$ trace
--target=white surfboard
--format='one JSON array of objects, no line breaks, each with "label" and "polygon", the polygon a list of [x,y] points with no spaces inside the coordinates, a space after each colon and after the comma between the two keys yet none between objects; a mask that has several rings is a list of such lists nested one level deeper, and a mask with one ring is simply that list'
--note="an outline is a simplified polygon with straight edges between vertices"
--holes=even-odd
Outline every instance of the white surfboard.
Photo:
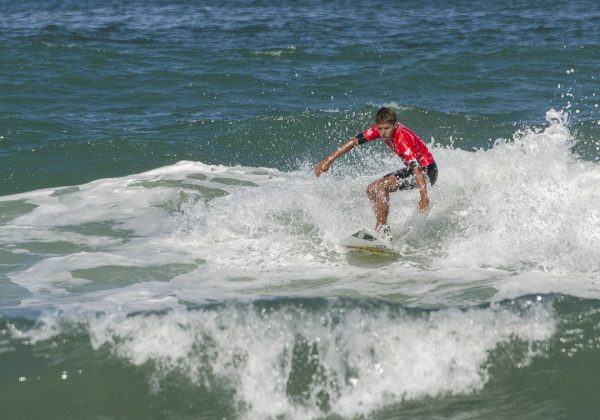
[{"label": "white surfboard", "polygon": [[373,252],[387,254],[397,254],[397,251],[390,247],[378,238],[373,230],[367,229],[363,229],[341,240],[341,245],[348,249],[355,250]]}]

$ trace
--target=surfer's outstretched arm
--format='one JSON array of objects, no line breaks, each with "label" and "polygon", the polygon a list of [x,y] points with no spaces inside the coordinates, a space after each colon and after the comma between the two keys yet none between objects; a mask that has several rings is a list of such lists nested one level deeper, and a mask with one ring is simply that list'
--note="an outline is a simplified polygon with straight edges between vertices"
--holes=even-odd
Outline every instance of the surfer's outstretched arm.
[{"label": "surfer's outstretched arm", "polygon": [[317,177],[318,177],[324,172],[328,171],[333,162],[338,158],[353,149],[358,143],[358,138],[353,138],[343,144],[334,152],[329,156],[321,161],[315,166],[314,170]]}]

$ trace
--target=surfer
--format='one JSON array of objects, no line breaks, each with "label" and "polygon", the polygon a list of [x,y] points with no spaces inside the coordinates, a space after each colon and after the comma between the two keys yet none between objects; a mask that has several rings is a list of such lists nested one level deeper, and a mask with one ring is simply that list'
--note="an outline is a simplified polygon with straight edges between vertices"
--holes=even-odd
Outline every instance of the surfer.
[{"label": "surfer", "polygon": [[335,160],[358,145],[381,138],[391,150],[403,160],[405,167],[394,172],[388,174],[370,184],[366,190],[376,215],[376,221],[375,230],[382,240],[391,243],[391,233],[387,221],[389,210],[389,193],[399,190],[419,189],[420,199],[417,205],[418,211],[425,215],[429,209],[429,200],[427,190],[427,180],[432,186],[436,182],[438,174],[437,165],[430,151],[422,140],[408,128],[397,121],[397,116],[393,109],[386,107],[381,107],[375,117],[375,124],[344,143],[329,156],[318,163],[314,169],[317,177],[328,170]]}]

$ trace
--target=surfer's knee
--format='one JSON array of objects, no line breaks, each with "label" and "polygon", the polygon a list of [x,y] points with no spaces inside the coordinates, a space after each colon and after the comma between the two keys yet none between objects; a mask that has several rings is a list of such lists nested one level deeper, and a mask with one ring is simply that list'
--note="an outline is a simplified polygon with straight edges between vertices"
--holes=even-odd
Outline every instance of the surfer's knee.
[{"label": "surfer's knee", "polygon": [[387,191],[385,179],[380,179],[370,184],[367,188],[367,195],[372,201],[377,200],[385,199],[387,195]]},{"label": "surfer's knee", "polygon": [[387,177],[376,180],[367,187],[367,193],[369,197],[380,195],[381,196],[385,196],[396,189],[397,185],[397,180],[393,177]]},{"label": "surfer's knee", "polygon": [[366,191],[368,196],[372,199],[378,194],[379,194],[380,188],[378,183],[379,181],[380,180],[376,181],[375,181],[368,186]]}]

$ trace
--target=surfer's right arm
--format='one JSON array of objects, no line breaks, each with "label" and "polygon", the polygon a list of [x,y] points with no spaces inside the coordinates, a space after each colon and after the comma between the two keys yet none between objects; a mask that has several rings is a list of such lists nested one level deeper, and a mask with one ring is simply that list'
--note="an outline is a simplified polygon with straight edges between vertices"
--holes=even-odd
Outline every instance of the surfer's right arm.
[{"label": "surfer's right arm", "polygon": [[357,145],[359,144],[359,140],[357,138],[353,138],[343,144],[334,152],[329,156],[321,161],[315,166],[314,170],[317,177],[318,177],[324,172],[328,171],[333,162],[338,158],[353,149]]}]

